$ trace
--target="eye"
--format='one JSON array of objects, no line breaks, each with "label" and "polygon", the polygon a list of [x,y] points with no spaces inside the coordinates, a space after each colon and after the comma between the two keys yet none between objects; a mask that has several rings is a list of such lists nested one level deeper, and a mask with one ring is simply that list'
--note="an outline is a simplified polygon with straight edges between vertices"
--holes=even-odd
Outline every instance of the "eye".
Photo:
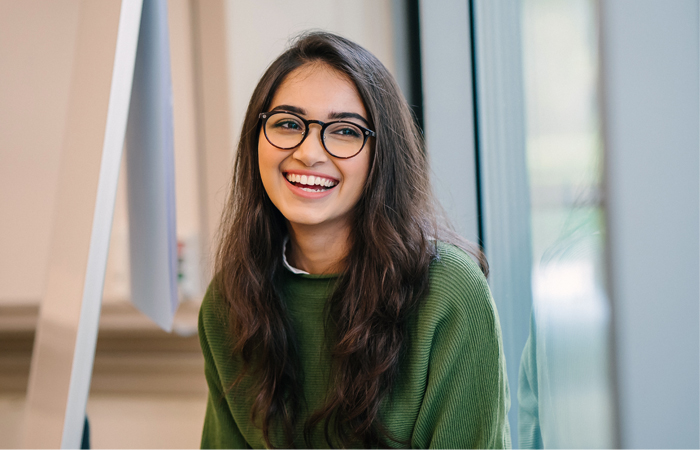
[{"label": "eye", "polygon": [[299,134],[303,132],[305,128],[301,119],[293,115],[286,113],[278,113],[271,116],[268,121],[266,127],[268,131],[281,134]]},{"label": "eye", "polygon": [[363,135],[361,130],[358,127],[348,123],[336,123],[331,125],[327,131],[327,133],[335,137],[349,139],[362,138]]},{"label": "eye", "polygon": [[292,131],[302,130],[303,128],[301,124],[294,120],[290,119],[283,119],[276,121],[273,125],[273,127]]},{"label": "eye", "polygon": [[351,136],[355,136],[359,137],[359,134],[355,128],[344,128],[338,131],[338,133],[342,135]]}]

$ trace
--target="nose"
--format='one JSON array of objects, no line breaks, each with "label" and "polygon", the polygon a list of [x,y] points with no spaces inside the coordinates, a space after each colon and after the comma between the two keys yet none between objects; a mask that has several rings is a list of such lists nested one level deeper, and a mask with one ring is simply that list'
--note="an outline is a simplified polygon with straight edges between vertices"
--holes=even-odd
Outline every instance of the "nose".
[{"label": "nose", "polygon": [[298,160],[308,167],[314,166],[324,162],[328,161],[328,155],[323,146],[321,139],[321,126],[317,124],[309,124],[307,131],[308,134],[301,144],[297,147],[292,155],[293,158]]}]

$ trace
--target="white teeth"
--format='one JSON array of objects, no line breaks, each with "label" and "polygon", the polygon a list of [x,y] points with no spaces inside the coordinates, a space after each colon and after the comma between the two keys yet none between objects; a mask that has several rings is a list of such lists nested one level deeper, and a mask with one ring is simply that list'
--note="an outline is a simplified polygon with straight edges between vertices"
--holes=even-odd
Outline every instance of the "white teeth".
[{"label": "white teeth", "polygon": [[[286,177],[289,181],[293,183],[297,183],[309,186],[320,186],[326,188],[334,187],[337,183],[332,180],[324,178],[317,176],[311,176],[295,174],[287,174]],[[317,190],[310,190],[313,191],[319,191]],[[303,188],[301,188],[307,190],[309,189]]]}]

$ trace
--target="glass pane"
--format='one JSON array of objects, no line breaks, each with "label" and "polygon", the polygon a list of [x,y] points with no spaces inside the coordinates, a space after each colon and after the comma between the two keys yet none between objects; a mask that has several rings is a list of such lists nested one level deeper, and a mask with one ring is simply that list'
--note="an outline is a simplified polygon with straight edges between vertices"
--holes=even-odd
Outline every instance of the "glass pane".
[{"label": "glass pane", "polygon": [[594,0],[523,0],[523,55],[527,124],[527,156],[530,181],[533,261],[533,318],[529,341],[524,353],[520,385],[520,395],[529,395],[531,402],[521,402],[521,446],[528,447],[563,448],[609,448],[614,446],[609,359],[609,337],[610,313],[604,278],[604,220],[601,202],[601,187],[603,153],[598,102],[598,79],[597,27]]}]

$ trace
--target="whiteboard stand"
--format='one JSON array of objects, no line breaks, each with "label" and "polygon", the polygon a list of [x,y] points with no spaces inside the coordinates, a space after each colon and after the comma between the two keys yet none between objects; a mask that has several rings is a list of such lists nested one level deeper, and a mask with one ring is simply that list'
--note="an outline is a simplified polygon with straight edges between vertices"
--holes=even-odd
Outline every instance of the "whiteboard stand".
[{"label": "whiteboard stand", "polygon": [[[80,448],[92,372],[120,165],[129,116],[138,115],[139,122],[159,125],[145,132],[131,125],[133,153],[138,150],[157,153],[146,157],[149,169],[156,163],[162,169],[156,173],[141,174],[128,183],[142,188],[151,206],[145,216],[137,214],[130,227],[152,230],[156,225],[165,238],[144,244],[144,250],[158,247],[160,259],[152,258],[149,264],[165,269],[164,273],[151,276],[152,284],[165,280],[167,287],[151,290],[160,294],[150,301],[166,305],[149,309],[151,315],[162,328],[170,329],[176,304],[175,285],[174,194],[172,170],[172,114],[168,56],[162,57],[154,64],[138,67],[137,42],[140,51],[162,50],[162,36],[167,40],[167,28],[158,25],[168,21],[165,0],[85,1],[81,2],[81,20],[79,25],[71,94],[59,177],[47,289],[40,310],[32,357],[25,415],[24,446],[32,448]],[[165,80],[152,97],[147,88],[153,85],[153,79]],[[130,108],[130,101],[136,96],[142,101],[139,108]],[[151,182],[147,189],[142,183],[148,174]],[[132,91],[132,86],[141,89],[139,96]],[[140,258],[138,250],[131,258]],[[164,117],[154,119],[153,113]],[[161,186],[152,187],[154,180]]]}]

